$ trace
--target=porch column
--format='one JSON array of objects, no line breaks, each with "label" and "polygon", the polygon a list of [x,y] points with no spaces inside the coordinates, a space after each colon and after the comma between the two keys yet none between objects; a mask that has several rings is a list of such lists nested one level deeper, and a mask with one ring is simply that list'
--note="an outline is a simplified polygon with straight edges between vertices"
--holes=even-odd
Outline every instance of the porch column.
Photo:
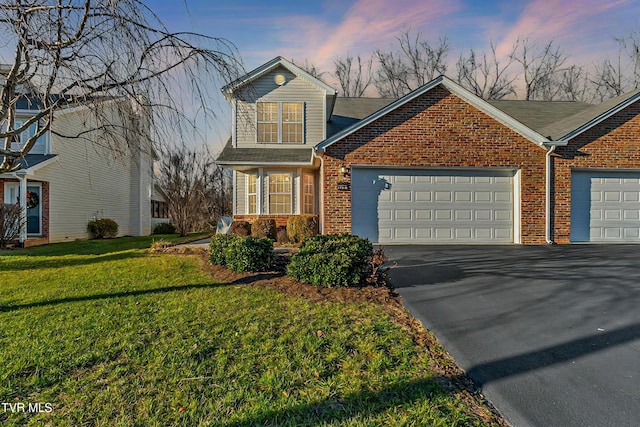
[{"label": "porch column", "polygon": [[16,176],[19,180],[19,203],[21,211],[21,220],[20,218],[21,227],[19,239],[20,245],[22,247],[24,247],[24,243],[27,237],[27,178],[25,173],[21,173],[17,172]]}]

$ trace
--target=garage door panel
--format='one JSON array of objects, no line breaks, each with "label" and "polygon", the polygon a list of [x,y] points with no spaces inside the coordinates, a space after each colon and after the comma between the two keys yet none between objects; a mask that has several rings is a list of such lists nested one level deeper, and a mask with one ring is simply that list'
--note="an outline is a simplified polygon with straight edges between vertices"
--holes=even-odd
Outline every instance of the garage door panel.
[{"label": "garage door panel", "polygon": [[[455,242],[513,242],[513,173],[509,172],[439,171],[403,169],[387,170],[354,168],[352,172],[352,231],[375,242],[436,242],[440,243]],[[377,206],[374,210],[366,211],[363,207]],[[374,184],[384,181],[390,185]],[[367,187],[376,189],[376,191],[367,191]]]},{"label": "garage door panel", "polygon": [[638,242],[640,233],[640,173],[635,171],[594,171],[574,171],[572,175],[571,210],[571,240],[575,242]]}]

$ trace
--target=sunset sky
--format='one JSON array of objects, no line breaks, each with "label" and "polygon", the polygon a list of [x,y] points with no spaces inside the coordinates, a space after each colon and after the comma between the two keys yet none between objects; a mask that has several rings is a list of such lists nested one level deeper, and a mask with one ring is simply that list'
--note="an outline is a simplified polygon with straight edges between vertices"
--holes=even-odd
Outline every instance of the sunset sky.
[{"label": "sunset sky", "polygon": [[[615,38],[640,28],[640,2],[628,0],[482,0],[329,0],[317,1],[299,0],[245,1],[223,0],[188,0],[187,6],[175,0],[149,0],[148,4],[173,31],[193,31],[211,36],[225,38],[236,45],[248,71],[279,55],[303,64],[306,60],[316,65],[319,71],[332,71],[334,60],[347,54],[369,56],[375,48],[388,49],[395,47],[396,37],[407,28],[429,40],[437,41],[439,37],[448,37],[451,48],[449,56],[450,70],[461,51],[470,49],[485,50],[491,41],[496,45],[498,54],[505,55],[520,35],[524,35],[543,44],[552,40],[571,56],[569,61],[588,66],[607,56],[614,58],[618,48]],[[223,110],[214,136],[208,137],[215,151],[226,140],[228,112]],[[327,83],[335,85],[327,75]]]},{"label": "sunset sky", "polygon": [[182,3],[175,0],[150,0],[149,4],[173,30],[193,30],[208,35],[227,38],[237,46],[248,68],[253,68],[278,55],[298,61],[308,60],[323,70],[330,70],[334,60],[348,53],[369,55],[374,48],[390,48],[401,30],[409,27],[431,41],[445,36],[449,39],[454,52],[467,48],[485,49],[492,40],[498,47],[498,52],[506,52],[521,34],[543,42],[553,39],[579,62],[591,61],[617,49],[614,38],[640,26],[640,2],[628,0],[520,0],[370,0],[278,1],[188,0],[188,11]]}]

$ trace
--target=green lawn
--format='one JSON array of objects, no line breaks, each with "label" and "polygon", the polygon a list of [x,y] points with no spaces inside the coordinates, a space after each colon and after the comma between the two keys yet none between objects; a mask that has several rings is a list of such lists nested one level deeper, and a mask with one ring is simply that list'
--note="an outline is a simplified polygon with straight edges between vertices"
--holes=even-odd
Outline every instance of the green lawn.
[{"label": "green lawn", "polygon": [[430,374],[428,356],[401,328],[393,324],[381,308],[370,305],[328,303],[318,304],[260,287],[216,282],[200,268],[202,260],[192,256],[148,255],[141,248],[148,247],[152,238],[126,238],[107,241],[74,242],[0,253],[0,403],[31,403],[52,404],[52,411],[35,414],[0,409],[0,421],[3,425],[100,426],[191,426],[412,425],[449,426],[483,425],[464,404],[441,389]]}]

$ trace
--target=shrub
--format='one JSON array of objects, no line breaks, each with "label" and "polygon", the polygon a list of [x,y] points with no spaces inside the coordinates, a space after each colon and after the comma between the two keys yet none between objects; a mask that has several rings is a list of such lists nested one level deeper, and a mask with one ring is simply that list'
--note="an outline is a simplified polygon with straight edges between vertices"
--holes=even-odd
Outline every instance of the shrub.
[{"label": "shrub", "polygon": [[338,235],[317,235],[306,240],[297,254],[293,255],[287,269],[290,276],[298,280],[316,285],[327,287],[350,286],[360,286],[365,284],[372,271],[373,247],[369,240],[348,234]]},{"label": "shrub", "polygon": [[274,219],[266,218],[257,218],[251,225],[251,236],[261,238],[267,238],[272,240],[276,240],[276,225]]},{"label": "shrub", "polygon": [[159,223],[155,226],[153,230],[153,234],[176,234],[177,232],[176,228],[173,224],[162,222],[164,223]]},{"label": "shrub", "polygon": [[117,222],[112,219],[108,218],[98,218],[88,222],[87,229],[91,237],[95,239],[112,238],[116,237],[118,233],[118,226]]},{"label": "shrub", "polygon": [[230,234],[237,236],[247,236],[251,235],[251,228],[252,228],[250,223],[246,221],[233,221],[231,225],[230,232]]},{"label": "shrub", "polygon": [[225,252],[226,248],[235,240],[241,238],[230,234],[217,234],[212,236],[210,244],[210,262],[215,265],[219,265],[223,266],[226,265]]},{"label": "shrub", "polygon": [[239,237],[233,239],[224,251],[225,264],[232,270],[236,272],[255,272],[268,270],[272,263],[274,258],[273,251],[273,241],[267,238],[245,237]]},{"label": "shrub", "polygon": [[20,233],[21,226],[23,222],[21,215],[22,209],[16,204],[10,204],[0,203],[0,247],[5,247],[9,242],[18,238]]},{"label": "shrub", "polygon": [[278,226],[276,232],[276,241],[281,244],[285,244],[290,243],[290,240],[287,233],[287,228],[284,226]]},{"label": "shrub", "polygon": [[301,243],[319,233],[319,219],[317,215],[305,215],[290,216],[287,222],[287,231],[290,241],[297,243]]},{"label": "shrub", "polygon": [[175,246],[175,243],[170,242],[163,239],[160,239],[156,241],[154,240],[152,243],[148,252],[153,254],[156,253],[164,253],[167,248]]}]

